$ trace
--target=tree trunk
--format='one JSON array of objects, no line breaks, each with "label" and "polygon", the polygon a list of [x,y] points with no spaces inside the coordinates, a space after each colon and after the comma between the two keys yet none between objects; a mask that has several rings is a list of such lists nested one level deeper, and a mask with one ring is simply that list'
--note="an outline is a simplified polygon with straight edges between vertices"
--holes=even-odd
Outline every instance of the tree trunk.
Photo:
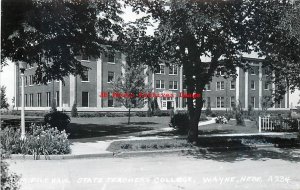
[{"label": "tree trunk", "polygon": [[131,109],[129,107],[128,114],[129,112],[128,119],[128,125],[130,125],[130,121],[131,113]]}]

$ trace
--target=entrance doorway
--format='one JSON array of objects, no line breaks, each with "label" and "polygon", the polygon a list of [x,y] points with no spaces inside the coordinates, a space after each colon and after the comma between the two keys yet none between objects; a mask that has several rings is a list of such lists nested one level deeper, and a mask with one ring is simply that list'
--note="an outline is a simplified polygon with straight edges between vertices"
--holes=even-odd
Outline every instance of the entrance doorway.
[{"label": "entrance doorway", "polygon": [[173,107],[172,103],[173,105],[173,101],[167,101],[167,110],[171,109]]}]

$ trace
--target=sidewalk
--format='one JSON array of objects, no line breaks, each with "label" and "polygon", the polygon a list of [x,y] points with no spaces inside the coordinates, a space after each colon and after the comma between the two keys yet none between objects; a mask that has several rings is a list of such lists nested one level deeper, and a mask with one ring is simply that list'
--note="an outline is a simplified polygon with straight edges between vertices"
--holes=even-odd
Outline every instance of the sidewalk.
[{"label": "sidewalk", "polygon": [[[104,138],[81,139],[71,140],[70,140],[72,144],[71,145],[72,155],[93,154],[112,153],[106,150],[110,145],[112,143],[116,141],[122,141],[127,140],[125,141],[138,140],[145,140],[166,139],[172,139],[177,138],[180,136],[168,137],[161,137],[153,136],[139,137],[137,136],[143,135],[158,134],[156,133],[162,132],[171,131],[175,129],[169,127],[160,129],[153,130],[140,132],[127,134],[116,136],[108,136]],[[89,141],[92,140],[92,142]]]}]

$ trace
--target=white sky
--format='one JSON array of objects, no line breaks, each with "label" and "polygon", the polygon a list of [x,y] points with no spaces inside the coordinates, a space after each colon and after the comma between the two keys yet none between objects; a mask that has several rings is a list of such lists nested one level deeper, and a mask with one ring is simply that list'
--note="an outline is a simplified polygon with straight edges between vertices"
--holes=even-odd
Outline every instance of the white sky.
[{"label": "white sky", "polygon": [[[15,81],[14,74],[14,67],[12,62],[8,62],[8,65],[2,68],[3,72],[0,72],[0,79],[1,83],[0,84],[6,86],[6,92],[8,101],[11,106],[12,99],[14,96],[14,85]],[[128,22],[133,21],[138,18],[145,15],[138,15],[134,13],[131,11],[131,7],[127,7],[124,11],[124,13],[123,18],[125,22]],[[290,97],[290,105],[294,106],[293,107],[300,104],[298,103],[300,98],[299,95],[300,95],[300,91],[298,90],[294,93],[289,95]],[[150,34],[154,32],[153,28],[149,28],[147,33]],[[256,57],[256,55],[249,55],[249,57]]]}]

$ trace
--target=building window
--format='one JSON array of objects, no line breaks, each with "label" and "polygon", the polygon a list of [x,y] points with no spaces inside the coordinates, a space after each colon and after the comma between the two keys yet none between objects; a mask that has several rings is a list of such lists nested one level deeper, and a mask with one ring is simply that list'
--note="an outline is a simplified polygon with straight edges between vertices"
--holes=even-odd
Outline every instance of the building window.
[{"label": "building window", "polygon": [[114,72],[108,71],[108,81],[109,83],[113,81],[114,79]]},{"label": "building window", "polygon": [[178,73],[178,67],[175,65],[170,65],[169,68],[169,74],[172,75],[177,75]]},{"label": "building window", "polygon": [[253,67],[250,68],[250,73],[251,75],[255,75],[256,73],[255,72],[255,68]]},{"label": "building window", "polygon": [[30,94],[29,97],[29,106],[32,107],[33,107],[33,94]]},{"label": "building window", "polygon": [[109,52],[107,56],[108,60],[108,63],[115,63],[115,53],[111,52],[110,53]]},{"label": "building window", "polygon": [[169,90],[177,90],[178,89],[178,85],[177,81],[169,81]]},{"label": "building window", "polygon": [[209,82],[207,85],[206,83],[205,89],[206,91],[210,91],[211,89],[211,84]]},{"label": "building window", "polygon": [[224,108],[224,97],[218,97],[217,96],[216,101],[217,108]]},{"label": "building window", "polygon": [[30,75],[29,78],[29,86],[32,86],[33,84],[33,75]]},{"label": "building window", "polygon": [[47,92],[47,102],[46,106],[49,107],[51,106],[51,92]]},{"label": "building window", "polygon": [[265,82],[264,86],[264,90],[269,90],[269,83],[267,82]]},{"label": "building window", "polygon": [[165,80],[156,80],[156,88],[159,89],[164,89],[165,88],[164,81]]},{"label": "building window", "polygon": [[38,93],[37,96],[37,107],[41,107],[42,103],[41,97],[41,93]]},{"label": "building window", "polygon": [[165,66],[161,64],[160,66],[159,64],[159,68],[157,72],[155,73],[158,74],[164,74],[165,72]]},{"label": "building window", "polygon": [[251,104],[254,109],[255,107],[255,97],[251,97]]},{"label": "building window", "polygon": [[26,93],[24,99],[25,99],[24,102],[25,107],[28,107],[28,97]]},{"label": "building window", "polygon": [[82,55],[81,60],[88,61],[90,60],[90,57],[86,55]]},{"label": "building window", "polygon": [[207,107],[211,107],[211,98],[209,97],[207,97]]},{"label": "building window", "polygon": [[236,97],[232,96],[230,98],[230,104],[231,108],[235,107],[235,98]]},{"label": "building window", "polygon": [[264,67],[264,75],[269,75],[270,73],[270,69],[266,67],[265,69]]},{"label": "building window", "polygon": [[230,90],[234,90],[235,89],[236,81],[235,80],[231,80],[230,83]]},{"label": "building window", "polygon": [[225,85],[224,81],[220,81],[222,82],[217,82],[216,85],[216,90],[224,90],[225,89]]},{"label": "building window", "polygon": [[220,71],[219,74],[220,76],[224,76],[225,75],[225,71]]},{"label": "building window", "polygon": [[88,82],[89,80],[89,72],[87,71],[83,71],[82,83],[83,82]]},{"label": "building window", "polygon": [[56,106],[58,106],[59,108],[60,104],[59,99],[60,101],[59,95],[60,97],[59,91],[56,91]]},{"label": "building window", "polygon": [[108,95],[108,107],[113,107],[113,97],[111,91]]},{"label": "building window", "polygon": [[28,84],[27,76],[24,77],[25,81],[25,86],[29,85]]},{"label": "building window", "polygon": [[255,90],[255,81],[251,80],[251,90]]},{"label": "building window", "polygon": [[82,92],[82,107],[89,107],[89,93],[87,92]]}]

